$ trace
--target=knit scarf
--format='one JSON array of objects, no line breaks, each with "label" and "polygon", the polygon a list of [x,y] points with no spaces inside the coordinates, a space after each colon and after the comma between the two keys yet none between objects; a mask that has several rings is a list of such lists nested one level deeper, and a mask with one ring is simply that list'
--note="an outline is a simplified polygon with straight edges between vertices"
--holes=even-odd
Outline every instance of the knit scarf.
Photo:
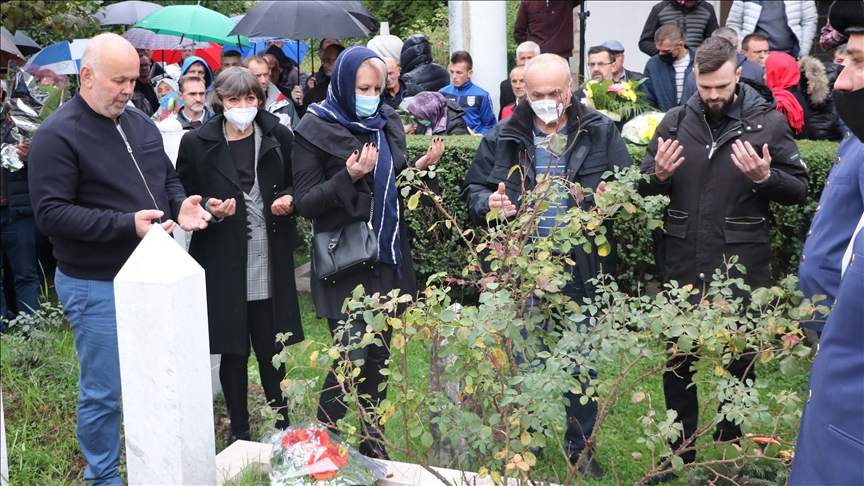
[{"label": "knit scarf", "polygon": [[776,109],[783,113],[796,135],[801,133],[804,123],[804,114],[803,109],[793,94],[786,89],[798,85],[800,78],[799,66],[793,57],[781,52],[772,52],[766,59],[765,63],[766,77],[766,83],[773,93],[776,100]]},{"label": "knit scarf", "polygon": [[399,232],[400,217],[399,212],[395,170],[390,149],[384,131],[388,118],[379,105],[378,111],[370,117],[361,119],[355,114],[355,87],[357,70],[362,62],[370,58],[380,58],[376,53],[369,49],[361,47],[352,47],[343,51],[335,62],[326,98],[323,102],[310,105],[307,111],[327,121],[338,123],[351,132],[357,134],[369,134],[369,143],[374,143],[378,149],[378,158],[374,171],[374,185],[373,226],[378,242],[379,262],[397,266],[397,272],[401,272],[401,246]]}]

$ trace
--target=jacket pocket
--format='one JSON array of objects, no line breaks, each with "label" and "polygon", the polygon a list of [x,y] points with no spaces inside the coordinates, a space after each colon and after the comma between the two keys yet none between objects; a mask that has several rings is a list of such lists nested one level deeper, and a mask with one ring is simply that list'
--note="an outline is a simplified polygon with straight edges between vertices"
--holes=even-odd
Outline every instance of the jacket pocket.
[{"label": "jacket pocket", "polygon": [[748,217],[726,217],[723,224],[725,239],[726,243],[732,244],[739,243],[765,243],[770,242],[770,235],[768,229],[767,221],[765,217]]},{"label": "jacket pocket", "polygon": [[578,169],[577,174],[581,176],[598,172],[602,172],[609,169],[605,150],[602,150],[589,153],[580,168]]},{"label": "jacket pocket", "polygon": [[864,440],[855,436],[832,424],[828,424],[828,430],[846,441],[856,448],[864,450]]},{"label": "jacket pocket", "polygon": [[669,236],[682,239],[686,238],[689,221],[689,217],[688,213],[679,210],[667,209],[667,216],[665,226],[665,233]]}]

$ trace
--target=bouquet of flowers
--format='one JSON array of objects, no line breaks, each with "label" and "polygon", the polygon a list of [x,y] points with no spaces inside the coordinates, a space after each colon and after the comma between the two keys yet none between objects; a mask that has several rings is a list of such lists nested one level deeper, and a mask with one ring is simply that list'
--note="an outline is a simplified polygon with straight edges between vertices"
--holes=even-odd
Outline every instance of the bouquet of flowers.
[{"label": "bouquet of flowers", "polygon": [[582,101],[585,105],[597,110],[606,115],[614,121],[618,122],[622,120],[631,118],[650,108],[643,98],[645,93],[636,90],[647,78],[636,81],[628,81],[621,83],[614,83],[610,80],[599,81],[589,80],[583,88],[586,96]]},{"label": "bouquet of flowers", "polygon": [[665,115],[664,113],[656,112],[648,112],[637,116],[625,124],[622,129],[622,137],[631,142],[638,145],[648,145],[652,139],[657,127]]},{"label": "bouquet of flowers", "polygon": [[[32,75],[11,62],[9,66],[10,80],[8,94],[9,99],[2,107],[3,116],[7,116],[13,136],[21,143],[27,143],[41,124],[53,111],[61,105],[65,97],[65,90],[52,86],[43,85]],[[24,168],[24,163],[17,155],[15,146],[11,144],[5,144],[0,151],[0,164],[12,173]]]},{"label": "bouquet of flowers", "polygon": [[376,478],[375,470],[378,477],[383,477],[381,468],[349,446],[322,425],[315,423],[306,423],[291,427],[272,436],[268,442],[274,444],[276,453],[272,456],[270,478],[271,486],[295,485],[300,486],[324,485],[329,486],[372,485]]}]

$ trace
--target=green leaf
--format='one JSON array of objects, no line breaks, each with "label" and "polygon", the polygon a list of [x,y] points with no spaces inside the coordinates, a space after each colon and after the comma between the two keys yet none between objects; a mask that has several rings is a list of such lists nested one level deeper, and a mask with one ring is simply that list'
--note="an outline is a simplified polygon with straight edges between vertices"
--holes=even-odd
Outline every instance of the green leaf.
[{"label": "green leaf", "polygon": [[427,431],[422,434],[421,440],[421,444],[427,448],[432,446],[433,442],[433,436]]}]

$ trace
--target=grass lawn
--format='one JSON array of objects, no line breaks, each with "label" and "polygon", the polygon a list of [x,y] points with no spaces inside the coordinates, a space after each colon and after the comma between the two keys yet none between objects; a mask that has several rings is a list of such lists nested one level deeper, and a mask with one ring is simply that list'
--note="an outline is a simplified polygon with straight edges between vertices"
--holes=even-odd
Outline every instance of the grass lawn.
[{"label": "grass lawn", "polygon": [[[83,484],[85,462],[80,452],[75,435],[78,363],[71,330],[66,324],[25,340],[13,333],[0,337],[0,358],[11,485],[58,485]],[[621,400],[598,433],[598,460],[606,471],[606,479],[595,484],[633,483],[652,466],[650,452],[634,440],[641,435],[638,418],[645,412],[647,400],[639,403]],[[290,347],[293,362],[288,364],[289,378],[316,379],[316,392],[323,381],[322,372],[307,369],[311,352],[320,348],[316,343],[330,342],[326,322],[316,319],[310,294],[300,293],[300,302],[307,342]],[[767,365],[759,363],[757,373],[768,380],[769,386],[763,393],[793,390],[802,396],[807,384],[807,372],[789,381],[781,374],[777,365],[772,362]],[[253,438],[257,439],[264,430],[263,421],[255,410],[264,406],[255,359],[249,361],[250,387],[250,411],[253,416]],[[428,384],[429,358],[419,346],[413,343],[409,348],[409,376],[418,390]],[[535,471],[541,477],[567,476],[563,458],[555,451],[548,451],[541,456]],[[229,432],[223,399],[220,394],[214,404],[217,452],[224,448]],[[656,409],[663,406],[661,377],[655,376],[645,380],[644,389]],[[294,423],[314,419],[314,396],[310,401],[291,414]],[[404,442],[399,414],[388,422],[387,436],[396,443]],[[258,478],[246,477],[241,484],[262,484]],[[426,452],[417,441],[411,448],[419,453]],[[407,460],[404,455],[392,453],[393,460]],[[125,473],[125,459],[121,457],[121,473]],[[611,367],[605,372],[616,373]]]}]

